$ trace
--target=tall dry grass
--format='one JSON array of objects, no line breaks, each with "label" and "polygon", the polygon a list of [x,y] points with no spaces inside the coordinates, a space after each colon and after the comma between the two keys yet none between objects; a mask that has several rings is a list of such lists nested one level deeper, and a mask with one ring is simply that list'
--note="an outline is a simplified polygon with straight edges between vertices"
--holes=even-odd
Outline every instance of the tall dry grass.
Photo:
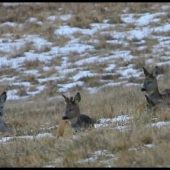
[{"label": "tall dry grass", "polygon": [[[169,125],[161,128],[149,126],[159,121],[167,121],[170,119],[169,114],[169,110],[163,111],[145,112],[143,108],[140,110],[137,109],[139,105],[143,107],[145,102],[144,94],[140,91],[140,87],[125,87],[120,85],[119,87],[104,87],[97,93],[92,94],[81,87],[76,87],[68,91],[73,95],[78,91],[80,91],[82,98],[80,105],[81,112],[89,115],[97,120],[104,118],[114,118],[121,115],[127,115],[132,118],[126,125],[129,129],[122,131],[113,129],[121,124],[114,124],[110,127],[96,128],[79,133],[67,132],[67,135],[57,139],[57,131],[65,108],[65,104],[61,95],[56,87],[56,83],[61,84],[68,82],[71,75],[77,72],[73,72],[61,80],[45,82],[46,87],[44,91],[34,97],[30,97],[25,100],[7,100],[5,104],[5,120],[11,130],[8,133],[0,134],[2,138],[6,136],[11,136],[14,138],[6,142],[0,142],[0,167],[45,167],[49,166],[60,167],[155,167],[164,167],[169,166]],[[3,27],[0,31],[1,37],[6,37],[10,39],[6,34],[10,32],[16,35],[18,40],[28,34],[38,34],[57,46],[63,46],[71,39],[68,37],[54,35],[54,30],[63,24],[67,24],[73,27],[86,28],[90,28],[90,23],[102,23],[105,19],[109,20],[109,23],[116,24],[115,30],[127,30],[134,29],[134,25],[130,24],[124,28],[120,27],[122,23],[120,15],[124,13],[131,13],[162,12],[161,6],[168,4],[164,3],[35,3],[28,3],[5,7],[2,3],[0,6],[0,23],[13,22],[23,25],[22,27],[17,26],[12,28],[8,26]],[[75,32],[74,36],[78,37],[86,43],[94,46],[96,49],[82,56],[76,53],[69,54],[71,62],[75,62],[80,57],[85,58],[98,55],[107,57],[115,50],[130,50],[132,55],[137,57],[131,61],[135,68],[140,70],[145,64],[146,57],[152,54],[152,49],[157,42],[149,37],[146,40],[147,49],[139,52],[136,48],[138,40],[128,41],[130,45],[125,47],[120,45],[115,46],[108,44],[107,40],[115,40],[110,35],[103,36],[99,33],[95,34],[95,40],[99,40],[99,42],[89,42],[90,36],[85,37]],[[48,66],[52,68],[47,72],[42,71],[45,64],[37,59],[33,63],[26,60],[23,66],[26,70],[38,68],[42,74],[38,77],[47,77],[56,73],[55,66],[62,64],[62,56],[49,61]],[[1,66],[1,77],[7,75],[21,77],[16,80],[26,80],[32,83],[36,89],[35,85],[41,85],[34,76],[26,76],[6,65]],[[40,49],[36,49],[31,44],[27,44],[17,51],[14,48],[8,58],[15,58],[22,55],[27,51],[33,50],[38,53],[49,51],[51,47],[47,46]],[[102,73],[109,63],[92,63],[88,65],[84,64],[85,67],[98,73]],[[47,21],[47,17],[51,15],[58,16],[70,13],[74,16],[64,23],[59,18],[52,22]],[[116,157],[109,156],[106,154],[98,156],[95,161],[81,162],[82,159],[90,158],[95,152],[101,150],[105,150]],[[84,78],[85,85],[88,87],[94,87],[100,84],[100,77]],[[21,95],[25,94],[26,89],[22,89],[7,82],[5,85],[1,83],[1,92],[6,88],[8,90],[17,88]],[[53,135],[52,137],[46,137],[39,139],[19,138],[19,136],[31,135],[35,136],[42,133],[49,133]],[[163,88],[169,84],[168,73],[160,84],[160,88]],[[129,64],[120,59],[115,62],[118,66],[125,66]],[[120,77],[119,73],[106,78],[116,80]],[[40,21],[35,23],[28,22],[33,17]],[[166,16],[162,18],[163,22],[167,20]],[[164,66],[165,73],[169,69]],[[149,144],[154,147],[148,148],[148,144]],[[6,55],[3,51],[0,55]],[[130,78],[131,82],[136,80]],[[139,81],[142,84],[142,77]],[[40,25],[41,21],[44,25]]]},{"label": "tall dry grass", "polygon": [[[88,157],[98,150],[106,150],[113,154],[117,155],[119,159],[112,161],[111,166],[149,166],[158,165],[156,160],[153,162],[145,164],[146,159],[143,159],[143,155],[138,154],[143,151],[142,147],[147,151],[149,159],[154,159],[154,155],[150,148],[148,150],[143,146],[146,144],[152,144],[156,145],[156,148],[162,147],[159,141],[162,140],[168,147],[168,138],[160,132],[167,133],[167,128],[161,129],[157,128],[147,127],[148,123],[151,123],[152,117],[143,113],[137,113],[136,108],[140,103],[145,101],[143,95],[138,88],[108,87],[96,94],[90,94],[86,91],[81,91],[82,99],[80,105],[81,113],[86,113],[97,120],[101,118],[113,118],[119,115],[126,114],[133,118],[128,124],[130,130],[124,131],[119,131],[109,128],[93,129],[80,133],[75,134],[70,133],[62,138],[57,138],[57,125],[61,122],[61,118],[64,112],[65,104],[62,98],[44,98],[43,101],[40,97],[34,100],[32,99],[27,101],[7,101],[5,106],[6,108],[6,114],[5,119],[8,125],[10,125],[11,130],[10,135],[14,136],[14,137],[26,135],[36,135],[40,133],[51,133],[55,136],[53,137],[32,140],[30,139],[21,139],[15,138],[5,143],[0,143],[1,151],[1,160],[0,162],[1,166],[20,167],[40,167],[48,165],[51,161],[53,166],[66,167],[66,166],[73,167],[83,166],[88,167],[92,167],[107,166],[107,163],[103,160],[107,160],[107,156],[102,156],[101,162],[81,163],[79,161]],[[167,166],[165,157],[163,154],[159,163]],[[135,154],[139,157],[137,158],[130,154],[133,151],[129,151],[130,148],[136,148]],[[132,159],[140,159],[140,164],[129,162]],[[126,159],[121,158],[126,154]],[[77,136],[77,138],[73,138],[73,134]],[[59,158],[60,162],[54,162]],[[10,134],[3,134],[7,136]],[[153,152],[157,152],[157,148],[156,150]]]}]

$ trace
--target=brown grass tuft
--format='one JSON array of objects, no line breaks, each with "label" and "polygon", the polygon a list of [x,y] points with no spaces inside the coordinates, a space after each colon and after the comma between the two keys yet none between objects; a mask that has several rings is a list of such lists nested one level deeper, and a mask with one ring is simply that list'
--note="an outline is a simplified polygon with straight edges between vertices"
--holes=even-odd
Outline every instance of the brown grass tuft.
[{"label": "brown grass tuft", "polygon": [[68,129],[69,127],[70,129],[70,122],[67,120],[62,120],[59,125],[57,131],[57,138],[62,137],[63,137],[63,136],[66,132]]}]

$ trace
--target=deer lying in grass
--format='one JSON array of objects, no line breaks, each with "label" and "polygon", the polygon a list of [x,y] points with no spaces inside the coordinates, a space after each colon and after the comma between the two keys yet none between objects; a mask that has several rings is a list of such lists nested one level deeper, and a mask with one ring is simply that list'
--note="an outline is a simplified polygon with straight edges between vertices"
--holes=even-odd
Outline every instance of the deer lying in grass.
[{"label": "deer lying in grass", "polygon": [[145,75],[145,79],[143,84],[143,88],[142,86],[141,91],[145,91],[148,97],[155,105],[161,102],[163,102],[170,99],[170,89],[166,89],[160,93],[159,90],[156,76],[159,74],[159,68],[157,65],[152,71],[150,74],[143,66],[143,70]]},{"label": "deer lying in grass", "polygon": [[79,92],[75,95],[74,99],[73,97],[66,97],[63,93],[62,96],[64,97],[66,104],[65,114],[62,118],[64,121],[65,119],[65,124],[63,123],[62,122],[60,127],[59,125],[59,129],[58,133],[62,133],[58,135],[61,136],[64,132],[63,128],[70,122],[71,126],[74,131],[80,131],[80,130],[94,126],[95,121],[87,115],[83,114],[80,113],[80,109],[78,104],[81,100],[81,96]]},{"label": "deer lying in grass", "polygon": [[156,104],[151,100],[153,99],[150,99],[146,94],[145,97],[147,102],[146,107],[146,111],[153,112],[158,111],[162,111],[163,110],[164,111],[168,109],[169,111],[170,107],[170,100],[166,100],[158,103]]},{"label": "deer lying in grass", "polygon": [[5,102],[7,98],[7,94],[5,90],[1,95],[0,98],[0,131],[2,132],[6,132],[7,130],[8,129],[6,124],[3,119],[4,115],[4,102]]}]

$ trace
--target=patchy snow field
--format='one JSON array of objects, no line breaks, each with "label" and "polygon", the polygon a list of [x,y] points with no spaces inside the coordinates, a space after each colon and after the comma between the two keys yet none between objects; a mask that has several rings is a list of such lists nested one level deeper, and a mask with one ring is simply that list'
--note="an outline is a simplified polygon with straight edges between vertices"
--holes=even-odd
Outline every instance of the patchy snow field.
[{"label": "patchy snow field", "polygon": [[[126,9],[120,16],[121,23],[110,22],[106,17],[102,22],[89,24],[89,28],[82,28],[69,25],[69,20],[73,19],[74,15],[69,13],[58,15],[48,15],[41,21],[37,18],[31,17],[24,22],[28,24],[37,25],[37,27],[52,25],[53,29],[53,36],[58,41],[56,42],[41,33],[34,33],[30,34],[24,33],[17,36],[19,31],[16,34],[9,30],[23,30],[24,28],[24,23],[19,23],[10,21],[6,22],[1,22],[0,26],[0,30],[8,30],[4,33],[1,33],[0,42],[0,65],[1,77],[0,82],[1,86],[1,91],[7,90],[7,101],[20,100],[30,100],[50,88],[47,84],[51,81],[54,85],[54,95],[59,97],[61,92],[70,93],[76,88],[86,90],[90,93],[94,94],[106,87],[113,86],[135,86],[140,88],[142,84],[141,80],[143,76],[142,66],[154,67],[156,65],[161,67],[165,66],[169,67],[170,63],[170,52],[169,48],[170,44],[170,21],[169,17],[170,4],[163,6],[159,12],[128,13]],[[95,126],[96,129],[105,128],[112,129],[115,131],[126,131],[130,130],[129,125],[129,121],[133,121],[133,117],[126,115],[119,115],[114,118],[101,118]],[[85,164],[91,162],[97,162],[102,156],[107,157],[107,167],[111,167],[109,161],[118,160],[117,156],[106,150],[97,150],[87,158],[76,163]],[[37,135],[9,137],[1,137],[0,144],[4,144],[15,139],[21,139],[34,140],[42,138],[54,138],[53,133],[43,133]],[[162,122],[150,123],[149,126],[157,127],[170,126],[170,121],[160,121]],[[3,3],[2,5],[7,8],[14,8],[21,3]],[[95,79],[97,85],[92,85],[88,84],[88,80],[92,80]],[[52,164],[57,162],[62,160],[57,160],[44,167],[56,167]],[[143,147],[151,148],[156,147],[153,145],[147,145]],[[21,94],[21,88],[25,93]],[[11,72],[6,71],[10,68]],[[62,9],[57,10],[62,12]]]}]

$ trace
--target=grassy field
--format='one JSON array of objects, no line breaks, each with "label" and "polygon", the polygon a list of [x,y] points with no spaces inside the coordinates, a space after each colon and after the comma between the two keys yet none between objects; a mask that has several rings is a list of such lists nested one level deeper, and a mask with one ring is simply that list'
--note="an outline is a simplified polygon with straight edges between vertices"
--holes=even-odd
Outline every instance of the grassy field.
[{"label": "grassy field", "polygon": [[[1,138],[12,136],[12,139],[5,142],[0,141],[0,167],[170,167],[170,154],[169,150],[170,144],[170,126],[152,126],[153,123],[170,121],[169,108],[153,112],[146,112],[142,109],[138,109],[140,105],[145,103],[145,98],[139,86],[124,86],[122,85],[113,87],[107,86],[103,88],[97,93],[89,93],[88,90],[78,86],[73,88],[69,92],[74,96],[78,90],[81,93],[82,99],[79,105],[81,113],[85,113],[97,120],[104,118],[114,118],[121,115],[128,115],[131,119],[125,124],[121,123],[113,123],[106,127],[89,129],[79,133],[75,133],[68,129],[63,137],[57,139],[57,128],[65,111],[65,105],[64,100],[56,85],[69,82],[70,78],[76,71],[66,74],[64,78],[55,81],[39,82],[38,78],[47,78],[53,75],[59,77],[59,72],[56,71],[55,66],[60,65],[63,59],[62,56],[54,58],[48,62],[49,70],[45,72],[43,68],[45,64],[41,60],[31,61],[25,61],[22,66],[27,70],[37,69],[38,73],[34,75],[27,75],[23,71],[12,68],[8,65],[1,65],[0,71],[1,79],[5,75],[8,77],[16,77],[15,82],[27,81],[31,83],[29,91],[35,91],[40,84],[47,87],[40,93],[27,99],[7,100],[5,104],[5,120],[11,130],[6,133],[1,133]],[[106,19],[111,23],[115,24],[114,31],[127,31],[132,30],[136,26],[131,23],[121,26],[122,22],[120,14],[132,13],[138,18],[138,14],[149,13],[157,13],[162,12],[164,6],[168,6],[169,8],[164,8],[165,15],[161,15],[159,24],[165,25],[169,20],[170,10],[170,4],[164,3],[40,3],[36,4],[30,3],[21,4],[14,6],[6,6],[0,3],[0,25],[6,22],[13,22],[18,24],[14,27],[2,26],[0,30],[0,36],[7,40],[6,35],[10,33],[14,41],[26,35],[37,34],[43,37],[54,45],[52,46],[47,45],[42,48],[37,48],[28,42],[18,49],[12,49],[9,52],[0,50],[0,56],[8,55],[8,59],[14,59],[23,56],[25,52],[32,51],[39,54],[48,52],[54,46],[62,47],[69,42],[70,37],[64,36],[54,36],[54,30],[63,24],[63,20],[57,18],[52,22],[46,19],[49,16],[57,16],[69,14],[74,15],[64,23],[70,26],[85,29],[90,28],[90,23],[101,23]],[[157,62],[164,61],[159,56],[168,56],[168,46],[162,46],[163,50],[156,53],[153,48],[158,43],[158,39],[151,37],[144,38],[146,46],[144,50],[137,50],[137,39],[125,40],[128,45],[123,46],[119,44],[115,45],[109,45],[108,40],[113,39],[108,35],[104,35],[97,32],[93,35],[93,39],[90,35],[85,36],[80,32],[75,32],[73,37],[80,38],[82,43],[93,44],[95,50],[81,55],[75,52],[69,53],[69,62],[74,63],[80,58],[83,59],[98,55],[102,58],[108,57],[111,51],[118,49],[131,51],[131,54],[137,57],[130,61],[125,61],[120,58],[115,60],[116,68],[122,67],[126,67],[130,64],[134,64],[135,69],[142,71],[142,67],[146,66],[145,59],[154,59],[152,63],[147,65],[150,70]],[[109,75],[102,76],[86,77],[82,79],[85,87],[99,87],[106,80],[110,81],[115,80],[121,81],[126,80],[130,83],[137,83],[142,85],[144,75],[139,78],[133,77],[121,79],[118,73],[109,72]],[[0,88],[1,93],[5,90],[17,89],[18,96],[26,96],[28,92],[25,86],[12,84],[7,81],[1,83]],[[86,69],[100,74],[111,61],[110,60],[99,63],[82,64],[82,67]],[[169,69],[168,65],[163,65],[164,75],[159,82],[159,86],[161,90],[169,86]],[[51,137],[33,138],[23,138],[20,136],[34,136],[44,133],[48,133],[53,135]],[[164,36],[169,38],[169,31],[165,32],[155,33],[155,36]],[[27,22],[32,17],[44,25],[33,22]],[[116,126],[126,126],[126,130],[117,130]],[[155,22],[150,24],[151,28],[159,25]],[[113,28],[106,28],[106,32]],[[73,65],[70,69],[77,67]],[[94,40],[98,40],[96,44]]]}]

